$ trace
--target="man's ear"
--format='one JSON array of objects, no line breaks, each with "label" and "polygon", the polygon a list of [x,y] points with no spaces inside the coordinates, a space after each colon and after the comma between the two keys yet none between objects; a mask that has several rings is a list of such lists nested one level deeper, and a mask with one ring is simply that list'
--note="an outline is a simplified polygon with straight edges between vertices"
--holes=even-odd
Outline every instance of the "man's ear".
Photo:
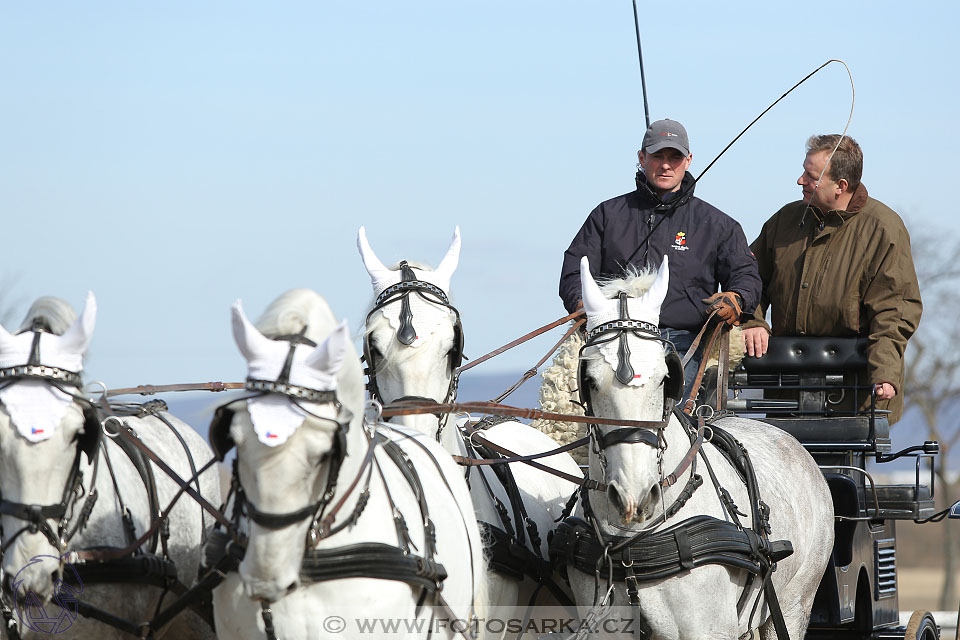
[{"label": "man's ear", "polygon": [[846,179],[841,179],[836,182],[837,186],[841,189],[841,193],[847,193],[849,188],[849,183]]}]

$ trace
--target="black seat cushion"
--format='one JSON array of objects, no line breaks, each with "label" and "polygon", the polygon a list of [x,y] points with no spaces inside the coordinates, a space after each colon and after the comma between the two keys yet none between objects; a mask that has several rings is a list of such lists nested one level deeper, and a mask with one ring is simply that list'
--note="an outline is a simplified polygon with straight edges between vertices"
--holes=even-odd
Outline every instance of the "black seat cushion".
[{"label": "black seat cushion", "polygon": [[770,338],[768,351],[760,358],[746,356],[742,363],[748,373],[767,373],[837,371],[862,368],[866,367],[867,361],[866,355],[867,339],[852,337],[847,338],[779,336]]}]

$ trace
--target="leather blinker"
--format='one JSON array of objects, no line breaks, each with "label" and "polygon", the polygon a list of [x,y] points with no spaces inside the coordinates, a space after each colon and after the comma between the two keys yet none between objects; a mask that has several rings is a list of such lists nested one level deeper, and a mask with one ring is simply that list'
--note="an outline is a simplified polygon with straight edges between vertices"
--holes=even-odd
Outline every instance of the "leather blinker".
[{"label": "leather blinker", "polygon": [[668,373],[664,381],[664,390],[665,396],[673,399],[679,403],[684,393],[684,372],[682,362],[678,354],[674,350],[670,349],[665,358]]},{"label": "leather blinker", "polygon": [[219,462],[223,462],[226,456],[235,445],[235,443],[230,433],[230,429],[235,411],[229,408],[229,404],[218,407],[215,411],[209,427],[209,437],[212,449]]},{"label": "leather blinker", "polygon": [[83,433],[78,436],[78,446],[81,451],[86,454],[89,463],[93,463],[102,437],[102,431],[101,422],[96,407],[85,403],[82,410],[83,418]]}]

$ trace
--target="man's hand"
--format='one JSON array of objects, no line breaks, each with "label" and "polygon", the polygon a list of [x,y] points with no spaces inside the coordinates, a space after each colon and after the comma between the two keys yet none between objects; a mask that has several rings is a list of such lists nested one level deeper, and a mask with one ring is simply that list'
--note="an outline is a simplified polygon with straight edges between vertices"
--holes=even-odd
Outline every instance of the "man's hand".
[{"label": "man's hand", "polygon": [[876,396],[878,400],[886,400],[891,399],[896,396],[897,392],[896,388],[890,382],[883,382],[875,385]]},{"label": "man's hand", "polygon": [[764,327],[753,327],[742,330],[746,354],[755,357],[760,357],[768,350],[769,336],[767,331]]},{"label": "man's hand", "polygon": [[725,291],[716,293],[701,301],[707,306],[706,310],[708,314],[716,312],[719,317],[730,326],[736,326],[740,324],[740,318],[742,314],[741,299],[737,293],[729,291]]}]

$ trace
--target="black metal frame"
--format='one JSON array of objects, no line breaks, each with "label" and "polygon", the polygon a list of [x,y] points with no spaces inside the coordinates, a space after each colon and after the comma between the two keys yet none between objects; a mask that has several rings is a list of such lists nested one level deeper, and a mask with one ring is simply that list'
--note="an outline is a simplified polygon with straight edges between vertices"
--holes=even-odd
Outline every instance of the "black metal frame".
[{"label": "black metal frame", "polygon": [[[899,606],[896,579],[896,520],[924,521],[934,515],[934,463],[939,451],[938,443],[929,441],[892,453],[886,413],[877,410],[870,384],[861,383],[866,364],[864,339],[793,338],[771,338],[773,357],[782,369],[759,358],[747,358],[730,379],[735,399],[727,401],[727,409],[746,414],[764,413],[758,419],[789,432],[809,451],[823,471],[833,496],[836,511],[834,551],[815,598],[807,638],[903,636],[903,628],[899,626]],[[902,457],[916,457],[916,471],[913,485],[877,485],[867,468],[868,460],[880,465]],[[869,411],[833,411],[826,401],[831,392],[854,393],[854,408],[862,405],[870,393]],[[796,392],[796,399],[741,398],[745,390]],[[922,460],[928,463],[930,484],[923,484]]]}]

